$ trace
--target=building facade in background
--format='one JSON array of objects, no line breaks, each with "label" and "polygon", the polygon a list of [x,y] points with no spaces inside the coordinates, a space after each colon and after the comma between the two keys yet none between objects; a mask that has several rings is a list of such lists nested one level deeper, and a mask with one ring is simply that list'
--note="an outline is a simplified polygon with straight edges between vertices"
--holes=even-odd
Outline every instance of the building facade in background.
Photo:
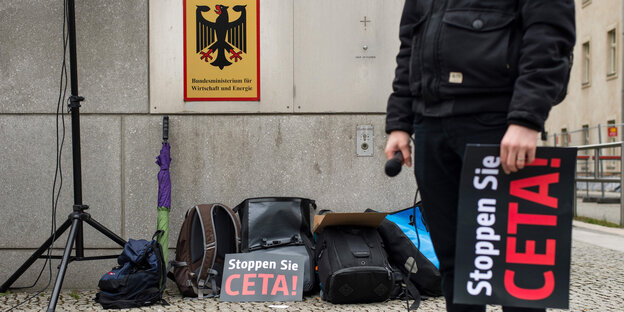
[{"label": "building facade in background", "polygon": [[624,18],[624,2],[620,0],[576,0],[577,42],[574,51],[574,63],[568,88],[568,94],[564,102],[554,107],[551,112],[545,127],[547,134],[542,144],[552,146],[573,146],[620,141],[622,137],[623,91],[622,36],[622,25]]}]

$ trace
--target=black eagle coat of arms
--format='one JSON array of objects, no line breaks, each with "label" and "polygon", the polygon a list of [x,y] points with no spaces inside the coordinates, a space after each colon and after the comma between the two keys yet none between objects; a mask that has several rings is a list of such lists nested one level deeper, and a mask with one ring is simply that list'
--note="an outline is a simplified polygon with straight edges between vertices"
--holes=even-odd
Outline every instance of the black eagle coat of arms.
[{"label": "black eagle coat of arms", "polygon": [[[197,6],[196,13],[196,53],[201,54],[201,57],[206,63],[214,59],[210,64],[221,69],[232,64],[231,60],[235,62],[242,59],[241,53],[247,53],[246,5],[237,5],[232,8],[233,11],[240,12],[239,18],[230,22],[228,11],[229,7],[224,5],[215,5],[214,12],[218,15],[214,23],[205,19],[202,13],[211,11],[208,6],[202,6]],[[229,61],[227,56],[226,53],[229,53]]]}]

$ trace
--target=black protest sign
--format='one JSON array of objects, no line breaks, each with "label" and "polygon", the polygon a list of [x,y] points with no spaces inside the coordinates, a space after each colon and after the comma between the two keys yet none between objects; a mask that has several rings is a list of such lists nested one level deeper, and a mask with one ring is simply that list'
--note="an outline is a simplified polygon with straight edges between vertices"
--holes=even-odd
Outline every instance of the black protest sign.
[{"label": "black protest sign", "polygon": [[518,172],[507,175],[502,171],[498,146],[483,146],[469,145],[466,150],[460,185],[454,291],[454,302],[464,304],[500,304],[506,306],[534,308],[568,308],[570,275],[571,237],[573,210],[576,148],[562,148],[538,147],[535,161]]},{"label": "black protest sign", "polygon": [[265,253],[241,253],[237,254],[226,254],[220,297],[222,301],[238,302],[247,301],[301,301],[303,292],[304,266],[304,258],[300,256],[293,256]]}]

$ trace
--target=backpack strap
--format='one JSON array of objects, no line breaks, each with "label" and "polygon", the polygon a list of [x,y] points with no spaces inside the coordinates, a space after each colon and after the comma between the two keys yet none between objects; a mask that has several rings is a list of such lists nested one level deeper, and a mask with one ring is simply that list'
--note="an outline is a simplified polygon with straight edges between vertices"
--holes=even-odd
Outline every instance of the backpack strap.
[{"label": "backpack strap", "polygon": [[178,261],[172,260],[169,262],[168,269],[169,269],[173,267],[184,267],[189,265],[188,263],[183,261]]},{"label": "backpack strap", "polygon": [[237,253],[240,252],[240,248],[242,239],[241,234],[241,223],[235,211],[227,206],[222,204],[215,204],[217,205],[221,208],[226,211],[234,227],[236,250]]},{"label": "backpack strap", "polygon": [[[240,249],[240,222],[233,211],[225,205],[216,203],[215,204],[201,205],[197,205],[197,212],[203,228],[204,236],[204,258],[197,274],[198,283],[197,292],[199,298],[219,296],[219,285],[216,285],[216,276],[220,273],[214,269],[218,254],[217,249],[217,240],[218,240],[215,223],[213,218],[216,209],[225,210],[234,226],[236,248],[237,253]],[[207,295],[204,291],[208,290]]]},{"label": "backpack strap", "polygon": [[[234,212],[228,207],[222,204],[215,203],[197,205],[187,211],[184,225],[191,224],[188,228],[185,233],[189,238],[185,243],[191,246],[191,252],[169,262],[169,266],[175,268],[187,267],[184,277],[176,283],[183,283],[182,287],[186,288],[188,293],[192,292],[199,298],[203,298],[218,297],[220,289],[217,283],[217,278],[219,274],[219,266],[215,263],[220,263],[219,259],[224,256],[219,253],[217,249],[229,250],[224,248],[216,241],[220,239],[217,235],[223,235],[219,227],[224,222],[232,222],[235,236],[228,240],[235,244],[235,252],[240,252],[240,222]],[[226,213],[230,219],[223,218]],[[195,235],[200,233],[201,231],[202,235]],[[180,238],[177,243],[180,244]]]},{"label": "backpack strap", "polygon": [[[421,296],[419,291],[410,279],[411,273],[416,273],[418,269],[416,264],[416,260],[410,257],[405,263],[405,267],[408,271],[408,274],[406,274],[403,281],[407,291],[406,298],[406,302],[408,307],[408,311],[413,311],[417,310],[420,305],[421,301]],[[409,299],[410,295],[414,300],[413,304],[410,307],[409,303]],[[410,265],[409,270],[406,266]],[[411,258],[411,263],[409,262]]]},{"label": "backpack strap", "polygon": [[[211,298],[219,296],[220,290],[216,283],[216,277],[219,273],[215,270],[209,268],[207,277],[204,281],[200,279],[198,283],[198,287],[192,286],[198,295],[198,299],[205,298]],[[208,292],[204,294],[204,290],[208,290]],[[211,283],[208,285],[205,283],[207,282]]]},{"label": "backpack strap", "polygon": [[152,237],[152,240],[157,240],[162,235],[165,233],[164,230],[159,230],[155,231],[155,232]]},{"label": "backpack strap", "polygon": [[[218,273],[212,269],[216,258],[216,235],[213,222],[212,215],[215,204],[204,204],[196,206],[197,217],[199,218],[204,234],[203,241],[204,255],[200,266],[196,272],[197,283],[198,287],[197,292],[199,298],[204,297],[202,289],[206,287],[206,282],[208,281]],[[212,289],[213,293],[216,289]]]},{"label": "backpack strap", "polygon": [[[408,311],[413,311],[417,310],[420,305],[421,301],[421,297],[420,293],[414,284],[407,278],[404,281],[408,295],[406,295],[406,300],[408,308]],[[409,299],[410,295],[412,297],[414,301],[410,307],[409,303]]]}]

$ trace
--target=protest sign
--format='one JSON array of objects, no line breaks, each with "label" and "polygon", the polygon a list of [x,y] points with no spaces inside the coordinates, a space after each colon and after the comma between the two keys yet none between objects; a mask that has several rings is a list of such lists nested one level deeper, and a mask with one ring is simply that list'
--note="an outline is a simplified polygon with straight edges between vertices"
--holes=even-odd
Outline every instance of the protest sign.
[{"label": "protest sign", "polygon": [[240,253],[238,254],[227,254],[224,269],[221,291],[220,300],[234,302],[261,301],[301,301],[303,293],[304,265],[304,258],[300,256],[265,253]]},{"label": "protest sign", "polygon": [[567,309],[569,300],[571,237],[573,210],[576,148],[562,148],[538,147],[535,161],[516,173],[505,174],[500,166],[499,147],[490,145],[486,146],[469,145],[466,150],[460,186],[454,293],[454,302],[464,304],[500,304],[506,306],[541,308],[547,307]]}]

